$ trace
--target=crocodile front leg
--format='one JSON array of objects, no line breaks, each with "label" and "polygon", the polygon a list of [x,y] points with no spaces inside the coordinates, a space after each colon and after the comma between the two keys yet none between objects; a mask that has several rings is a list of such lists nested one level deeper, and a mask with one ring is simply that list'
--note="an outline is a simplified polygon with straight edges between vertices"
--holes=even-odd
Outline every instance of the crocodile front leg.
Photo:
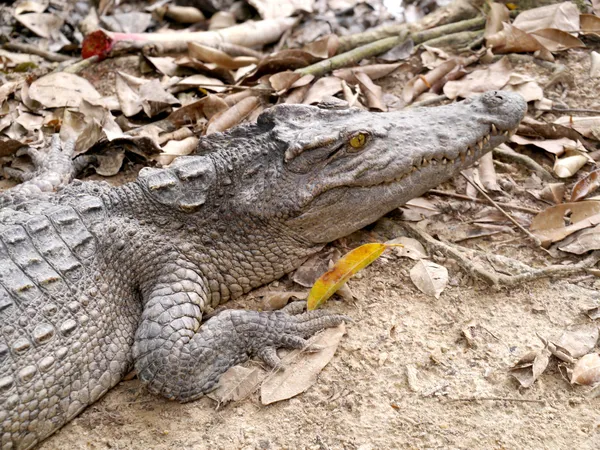
[{"label": "crocodile front leg", "polygon": [[344,321],[344,316],[323,311],[315,311],[298,314],[296,306],[283,311],[265,312],[242,310],[225,310],[201,325],[202,309],[206,293],[202,279],[192,270],[173,265],[167,268],[147,297],[140,325],[137,331],[133,348],[135,367],[141,379],[147,383],[150,391],[184,402],[193,400],[214,389],[217,385],[219,378],[229,367],[243,362],[255,354],[271,367],[279,365],[276,349],[281,347],[304,348],[307,344],[305,338],[325,328],[336,326]]}]

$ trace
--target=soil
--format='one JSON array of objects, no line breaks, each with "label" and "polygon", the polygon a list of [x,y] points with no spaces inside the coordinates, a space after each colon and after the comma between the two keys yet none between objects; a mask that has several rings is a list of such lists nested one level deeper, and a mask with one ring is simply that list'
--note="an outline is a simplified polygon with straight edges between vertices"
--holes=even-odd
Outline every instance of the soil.
[{"label": "soil", "polygon": [[[568,328],[591,321],[581,312],[592,303],[600,304],[600,280],[588,275],[540,280],[508,289],[495,290],[469,276],[451,261],[434,254],[432,259],[448,268],[451,281],[438,300],[427,296],[414,287],[408,275],[414,261],[391,254],[380,259],[349,282],[355,297],[354,303],[333,299],[324,306],[354,318],[334,357],[308,391],[292,399],[266,406],[261,405],[258,393],[216,409],[217,403],[207,398],[181,405],[147,393],[137,380],[124,381],[45,442],[38,449],[296,449],[600,449],[600,400],[586,387],[570,385],[563,369],[553,362],[530,389],[522,389],[508,370],[526,352],[544,347],[538,337],[553,338]],[[561,99],[571,107],[588,108],[598,104],[599,82],[588,79],[589,52],[569,50],[559,62],[567,64],[576,78],[568,91],[557,85],[545,92],[548,98]],[[532,247],[528,239],[515,231],[466,240],[459,244],[507,256],[538,267],[561,262]],[[439,198],[446,214],[432,218],[438,232],[465,224],[486,206]],[[401,232],[397,215],[356,236],[358,240],[397,237]],[[518,70],[546,82],[550,73],[532,64],[520,66]],[[541,210],[547,206],[524,194],[515,201]],[[526,182],[530,174],[521,169],[511,176],[518,184]],[[356,244],[350,239],[335,243],[343,253]],[[257,309],[261,301],[248,297],[240,304]],[[474,338],[467,340],[462,332],[468,324]],[[391,89],[392,77],[385,89],[399,96],[401,89]]]}]

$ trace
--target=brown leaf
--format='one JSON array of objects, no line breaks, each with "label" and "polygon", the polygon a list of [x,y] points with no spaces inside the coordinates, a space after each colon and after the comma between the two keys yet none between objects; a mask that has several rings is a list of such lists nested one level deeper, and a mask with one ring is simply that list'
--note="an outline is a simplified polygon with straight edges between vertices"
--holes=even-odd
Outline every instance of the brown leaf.
[{"label": "brown leaf", "polygon": [[413,238],[405,237],[399,237],[386,242],[385,244],[389,246],[393,245],[402,244],[402,247],[394,247],[392,250],[395,254],[401,257],[407,257],[413,260],[420,260],[428,257],[427,252],[423,245],[417,240]]},{"label": "brown leaf", "polygon": [[486,39],[490,36],[502,30],[503,29],[502,22],[510,22],[510,13],[508,9],[504,4],[494,2],[490,4],[490,12],[488,13],[484,35]]},{"label": "brown leaf", "polygon": [[293,84],[301,78],[301,75],[292,71],[283,71],[285,72],[280,72],[269,77],[269,81],[274,90],[280,95],[290,88]]},{"label": "brown leaf", "polygon": [[171,122],[176,129],[187,125],[195,124],[202,120],[211,118],[215,115],[229,108],[228,104],[222,99],[214,95],[209,95],[197,101],[186,105],[173,112],[168,116],[167,120]]},{"label": "brown leaf", "polygon": [[185,78],[177,83],[178,86],[191,87],[200,87],[208,91],[217,92],[222,92],[228,89],[225,87],[223,82],[219,79],[206,76],[202,74],[196,74]]},{"label": "brown leaf", "polygon": [[555,204],[559,204],[563,202],[564,198],[565,190],[565,183],[550,183],[544,187],[539,194],[539,197],[544,200],[551,202]]},{"label": "brown leaf", "polygon": [[332,248],[326,251],[323,251],[312,256],[301,265],[293,274],[292,279],[295,283],[305,287],[312,287],[318,278],[330,268],[330,263],[335,263],[341,256],[341,252],[334,248]]},{"label": "brown leaf", "polygon": [[210,398],[216,401],[221,405],[227,404],[232,401],[239,401],[246,398],[258,389],[259,385],[267,375],[263,371],[257,368],[250,369],[238,365],[230,368],[220,377],[217,388],[213,391],[205,395]]},{"label": "brown leaf", "polygon": [[562,243],[558,246],[559,250],[579,255],[581,255],[587,252],[600,249],[600,225],[596,225],[595,227],[582,230],[570,236]]},{"label": "brown leaf", "polygon": [[206,135],[224,131],[238,124],[256,108],[260,103],[260,98],[252,96],[245,98],[229,109],[219,113],[212,117],[207,126]]},{"label": "brown leaf", "polygon": [[56,15],[51,13],[31,13],[29,14],[21,14],[15,16],[16,20],[39,36],[48,39],[55,37],[59,32],[64,23],[64,20]]},{"label": "brown leaf", "polygon": [[596,134],[600,128],[600,116],[577,117],[569,116],[562,116],[553,123],[570,128],[575,130],[585,137],[592,139],[599,140],[600,136]]},{"label": "brown leaf", "polygon": [[284,291],[269,291],[264,293],[262,301],[263,310],[270,311],[274,310],[278,310],[282,308],[287,305],[291,298],[295,298],[300,300],[304,300],[308,297],[308,292]]},{"label": "brown leaf", "polygon": [[542,149],[557,156],[562,156],[565,152],[565,146],[573,147],[577,147],[577,142],[567,138],[554,139],[538,140],[531,139],[523,137],[524,136],[515,135],[510,138],[510,141],[520,145],[533,145]]},{"label": "brown leaf", "polygon": [[77,75],[65,72],[56,72],[43,76],[32,83],[29,88],[29,94],[30,98],[49,108],[66,107],[78,107],[83,99],[94,104],[100,102],[101,96],[91,84],[85,79]]},{"label": "brown leaf", "polygon": [[286,49],[270,55],[262,59],[256,67],[256,73],[252,75],[249,79],[250,82],[258,79],[265,74],[271,74],[288,70],[293,70],[307,66],[321,60],[308,52],[298,49]]},{"label": "brown leaf", "polygon": [[569,156],[564,157],[556,160],[553,169],[556,175],[560,178],[567,178],[572,176],[587,163],[589,162],[589,156],[582,154],[572,154]]},{"label": "brown leaf", "polygon": [[511,375],[518,380],[522,387],[527,388],[531,387],[538,378],[546,369],[550,359],[551,354],[548,349],[544,348],[538,352],[531,352],[527,354],[518,361],[513,368],[510,369]]},{"label": "brown leaf", "polygon": [[302,102],[304,104],[313,104],[321,102],[325,97],[333,96],[342,90],[341,81],[338,77],[328,76],[330,77],[324,77],[319,79],[311,86]]},{"label": "brown leaf", "polygon": [[423,197],[419,197],[410,200],[399,208],[402,212],[402,216],[403,220],[414,221],[419,221],[432,216],[439,214],[440,212],[437,206],[429,200]]},{"label": "brown leaf", "polygon": [[585,44],[579,39],[564,31],[551,28],[541,29],[531,33],[540,43],[544,47],[553,52],[561,51],[573,48],[580,48],[585,47]]},{"label": "brown leaf", "polygon": [[495,34],[488,37],[486,41],[487,45],[492,47],[494,53],[531,53],[538,52],[538,56],[542,59],[549,61],[555,61],[550,51],[544,47],[535,37],[524,31],[514,26],[507,23],[503,23],[503,30]]},{"label": "brown leaf", "polygon": [[596,353],[591,353],[582,357],[574,366],[571,381],[572,384],[588,385],[594,385],[600,382],[600,356]]},{"label": "brown leaf", "polygon": [[570,201],[575,202],[584,198],[596,190],[600,185],[600,169],[588,173],[584,178],[583,178],[577,182],[573,188]]},{"label": "brown leaf", "polygon": [[326,347],[318,352],[308,352],[301,350],[294,350],[281,360],[286,370],[276,372],[269,376],[263,383],[261,387],[261,404],[266,405],[293,397],[305,391],[315,383],[318,375],[333,357],[341,339],[345,332],[345,326],[342,324],[337,327],[327,329],[309,340],[310,345]]},{"label": "brown leaf", "polygon": [[595,15],[587,14],[580,14],[580,25],[582,34],[587,35],[591,35],[600,38],[600,17]]},{"label": "brown leaf", "polygon": [[560,3],[531,9],[521,12],[514,21],[513,25],[526,32],[531,32],[542,29],[549,28],[554,28],[568,32],[575,32],[579,30],[580,26],[579,10],[575,4],[571,2]]},{"label": "brown leaf", "polygon": [[475,93],[482,93],[492,89],[500,89],[505,86],[509,79],[512,66],[507,57],[504,57],[497,62],[484,69],[473,71],[461,80],[447,82],[443,89],[444,93],[448,98],[453,99],[460,97],[466,98]]},{"label": "brown leaf", "polygon": [[375,109],[381,111],[385,111],[386,109],[382,97],[383,93],[381,87],[373,83],[367,74],[359,72],[355,74],[360,86],[363,93],[367,99],[367,104],[370,109]]},{"label": "brown leaf", "polygon": [[190,57],[208,63],[213,63],[220,67],[227,69],[234,70],[247,66],[258,63],[258,59],[254,57],[244,56],[232,57],[226,53],[220,50],[193,42],[188,42],[188,49]]},{"label": "brown leaf", "polygon": [[577,231],[594,226],[600,223],[600,201],[585,201],[587,202],[565,203],[550,207],[536,216],[532,221],[530,228],[531,231],[546,244],[560,241],[569,235]]},{"label": "brown leaf", "polygon": [[339,44],[339,39],[337,35],[333,34],[330,34],[319,39],[304,46],[302,49],[316,57],[324,59],[329,58],[335,55],[337,51]]},{"label": "brown leaf", "polygon": [[501,189],[497,181],[497,177],[494,166],[492,153],[488,153],[480,159],[478,168],[477,169],[479,179],[484,190],[487,191],[499,192]]},{"label": "brown leaf", "polygon": [[393,64],[377,64],[361,66],[353,68],[347,68],[337,69],[333,71],[333,75],[344,80],[348,83],[353,84],[358,84],[356,73],[365,73],[371,80],[375,80],[387,76],[399,68],[403,64],[399,63],[395,63]]},{"label": "brown leaf", "polygon": [[304,11],[308,13],[312,13],[315,0],[250,0],[247,2],[255,8],[263,19],[272,19],[292,16],[296,11]]},{"label": "brown leaf", "polygon": [[432,85],[436,83],[456,68],[458,64],[458,60],[455,58],[445,62],[440,65],[423,76],[419,75],[408,81],[403,90],[403,99],[406,103],[410,103],[421,94],[429,90]]},{"label": "brown leaf", "polygon": [[580,325],[573,329],[563,332],[559,338],[555,341],[551,342],[567,351],[570,357],[575,358],[579,358],[591,351],[595,347],[599,337],[598,325],[592,323]]},{"label": "brown leaf", "polygon": [[422,292],[437,299],[445,288],[448,282],[448,270],[444,267],[431,261],[423,260],[419,260],[413,267],[410,272],[410,277],[415,286]]}]

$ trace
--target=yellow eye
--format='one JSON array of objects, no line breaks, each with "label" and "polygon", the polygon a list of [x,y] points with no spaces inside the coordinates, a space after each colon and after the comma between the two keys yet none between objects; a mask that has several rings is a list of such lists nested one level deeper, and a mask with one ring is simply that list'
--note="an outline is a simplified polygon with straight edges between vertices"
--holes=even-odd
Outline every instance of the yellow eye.
[{"label": "yellow eye", "polygon": [[367,135],[364,133],[356,133],[350,140],[350,146],[355,149],[359,149],[363,147],[366,143],[367,139]]}]

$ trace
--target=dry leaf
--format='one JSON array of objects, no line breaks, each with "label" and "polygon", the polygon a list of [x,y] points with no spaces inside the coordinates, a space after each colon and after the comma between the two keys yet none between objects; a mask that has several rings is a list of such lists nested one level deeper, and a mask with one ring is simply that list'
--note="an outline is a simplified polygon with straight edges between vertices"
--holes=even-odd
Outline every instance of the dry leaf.
[{"label": "dry leaf", "polygon": [[293,15],[297,11],[304,11],[312,14],[315,0],[248,0],[248,3],[255,8],[263,19],[271,19],[289,17]]},{"label": "dry leaf", "polygon": [[402,65],[400,62],[395,64],[379,64],[360,66],[352,68],[347,68],[337,69],[332,72],[334,76],[344,80],[348,83],[353,84],[357,84],[358,80],[355,74],[358,73],[365,73],[372,81],[386,76],[397,70]]},{"label": "dry leaf", "polygon": [[403,90],[403,99],[406,103],[410,103],[421,94],[427,91],[435,84],[445,77],[456,68],[458,64],[458,60],[455,58],[445,62],[424,75],[417,75],[406,83]]},{"label": "dry leaf", "polygon": [[302,102],[304,104],[313,104],[320,103],[324,98],[333,96],[342,90],[341,81],[339,78],[330,76],[328,77],[324,77],[319,79],[311,86]]},{"label": "dry leaf", "polygon": [[580,48],[585,47],[585,44],[579,39],[564,31],[551,28],[546,29],[541,29],[531,33],[544,47],[553,52],[562,51],[572,48]]},{"label": "dry leaf", "polygon": [[356,72],[355,75],[358,81],[360,86],[363,93],[367,99],[367,104],[370,109],[375,109],[381,111],[385,111],[386,109],[382,97],[383,93],[381,87],[373,83],[367,74],[363,72]]},{"label": "dry leaf", "polygon": [[490,10],[488,14],[485,28],[484,37],[486,39],[490,36],[502,30],[503,29],[502,22],[510,22],[510,13],[508,9],[504,4],[494,2],[490,4]]},{"label": "dry leaf", "polygon": [[579,15],[579,11],[576,5],[571,2],[564,2],[562,3],[549,5],[524,11],[518,15],[514,21],[513,25],[526,32],[531,32],[542,29],[553,28],[569,32],[576,32],[580,29]]},{"label": "dry leaf", "polygon": [[600,185],[600,169],[593,171],[589,173],[583,178],[577,182],[573,188],[570,201],[575,202],[582,199],[586,197],[597,189]]},{"label": "dry leaf", "polygon": [[572,330],[564,331],[556,341],[552,341],[553,344],[567,351],[569,356],[572,358],[579,358],[591,351],[595,347],[599,337],[599,331],[597,325],[593,324],[583,324]]},{"label": "dry leaf", "polygon": [[420,260],[428,257],[426,250],[422,244],[416,239],[402,236],[402,237],[396,238],[386,242],[385,245],[388,246],[395,246],[401,243],[401,246],[393,248],[393,252],[397,255],[401,257],[407,257],[413,260]]},{"label": "dry leaf", "polygon": [[247,56],[232,57],[224,52],[215,48],[206,46],[193,42],[188,42],[188,49],[190,57],[197,59],[206,63],[212,63],[218,66],[226,69],[235,70],[249,65],[258,63],[258,58]]},{"label": "dry leaf", "polygon": [[260,104],[260,98],[253,96],[252,97],[248,97],[242,100],[230,108],[212,117],[207,126],[206,135],[224,131],[240,123],[245,118]]},{"label": "dry leaf", "polygon": [[598,135],[598,131],[600,128],[600,116],[577,117],[565,115],[556,120],[554,123],[565,127],[574,129],[575,130],[585,137],[592,139],[599,140]]},{"label": "dry leaf", "polygon": [[302,49],[316,57],[324,59],[329,58],[335,55],[339,46],[339,39],[337,35],[333,34],[330,34],[319,39],[304,46]]},{"label": "dry leaf", "polygon": [[292,71],[283,71],[270,76],[269,78],[269,82],[275,91],[280,95],[286,91],[297,81],[301,78],[301,75]]},{"label": "dry leaf", "polygon": [[572,384],[577,384],[590,386],[600,383],[600,356],[596,353],[590,353],[590,354],[583,356],[575,365],[573,369],[571,381]]},{"label": "dry leaf", "polygon": [[575,154],[573,155],[564,157],[556,160],[553,169],[556,175],[560,178],[567,178],[573,176],[580,169],[589,161],[589,157],[585,155],[581,154]]},{"label": "dry leaf", "polygon": [[565,152],[565,147],[577,147],[577,142],[567,138],[554,139],[536,140],[517,135],[513,135],[510,140],[515,143],[521,145],[533,145],[542,149],[557,156],[562,156]]},{"label": "dry leaf", "polygon": [[565,193],[565,183],[548,183],[539,193],[539,198],[550,202],[555,204],[559,204],[563,202]]},{"label": "dry leaf", "polygon": [[403,220],[414,221],[419,221],[432,216],[439,214],[440,212],[437,206],[429,200],[423,197],[419,197],[410,200],[399,208],[402,212],[402,216]]},{"label": "dry leaf", "polygon": [[418,289],[427,295],[435,297],[437,299],[445,288],[448,282],[448,270],[444,267],[433,262],[425,260],[419,260],[410,271],[410,278]]},{"label": "dry leaf", "polygon": [[227,404],[232,401],[239,401],[244,399],[256,391],[260,384],[266,376],[265,372],[257,368],[250,369],[242,366],[233,366],[228,369],[219,379],[218,387],[213,391],[206,394],[206,396],[216,401],[221,405]]},{"label": "dry leaf", "polygon": [[262,301],[263,310],[267,311],[278,310],[282,308],[287,305],[291,298],[295,298],[301,300],[307,299],[308,292],[284,291],[269,291],[264,293]]},{"label": "dry leaf", "polygon": [[192,125],[197,123],[202,120],[210,119],[217,114],[228,109],[229,105],[222,99],[214,95],[209,95],[197,101],[186,105],[176,110],[169,115],[167,119],[176,128],[180,128],[187,125]]},{"label": "dry leaf", "polygon": [[502,59],[485,69],[475,70],[462,79],[454,81],[448,81],[443,88],[444,93],[448,98],[453,99],[459,97],[466,98],[477,93],[482,93],[492,89],[500,89],[506,85],[510,78],[510,73],[513,67],[507,57],[503,57]]},{"label": "dry leaf", "polygon": [[522,387],[527,388],[531,387],[541,374],[546,370],[551,354],[547,347],[537,352],[530,352],[520,359],[510,371],[511,375],[518,380]]},{"label": "dry leaf", "polygon": [[600,17],[595,15],[587,14],[580,14],[580,26],[582,34],[586,35],[590,35],[597,38],[600,38]]},{"label": "dry leaf", "polygon": [[331,268],[334,263],[341,257],[341,253],[337,248],[332,248],[325,251],[320,252],[312,256],[301,265],[293,274],[292,279],[295,283],[305,287],[312,287],[320,276]]},{"label": "dry leaf", "polygon": [[307,309],[312,310],[316,309],[324,303],[344,284],[356,273],[369,265],[379,257],[386,248],[386,245],[381,243],[371,243],[362,245],[345,254],[336,262],[332,268],[321,276],[314,284],[309,293],[307,301]]},{"label": "dry leaf", "polygon": [[51,13],[31,13],[29,14],[22,14],[15,16],[16,20],[39,36],[48,39],[55,38],[60,32],[60,30],[64,23],[64,20],[56,15]]},{"label": "dry leaf", "polygon": [[576,231],[598,225],[600,222],[600,201],[584,201],[586,202],[566,203],[553,206],[538,214],[532,221],[530,229],[545,245],[560,241]]},{"label": "dry leaf", "polygon": [[309,340],[309,345],[326,347],[318,352],[308,352],[301,350],[294,350],[281,360],[285,370],[276,372],[269,376],[263,383],[261,387],[261,403],[265,405],[290,398],[305,391],[315,383],[318,375],[333,357],[341,339],[345,332],[345,325],[341,324],[337,327],[327,329]]},{"label": "dry leaf", "polygon": [[570,253],[581,255],[587,252],[600,249],[600,225],[596,225],[595,227],[582,230],[570,236],[562,243],[558,246],[559,250]]},{"label": "dry leaf", "polygon": [[178,86],[189,87],[200,87],[208,91],[217,92],[222,92],[228,89],[225,87],[223,82],[219,79],[210,77],[200,74],[196,74],[185,78],[177,84]]},{"label": "dry leaf", "polygon": [[518,74],[513,73],[510,76],[508,84],[502,89],[520,94],[527,102],[540,100],[543,99],[543,90],[534,79]]},{"label": "dry leaf", "polygon": [[152,159],[164,166],[169,164],[178,156],[184,156],[192,154],[196,150],[198,143],[198,138],[195,136],[191,136],[181,140],[169,140],[163,147],[163,152]]},{"label": "dry leaf", "polygon": [[76,75],[65,72],[56,72],[43,76],[32,83],[29,88],[29,97],[46,107],[50,108],[65,107],[78,107],[83,99],[90,103],[96,104],[100,101],[101,97],[94,87],[85,79]]},{"label": "dry leaf", "polygon": [[550,51],[543,46],[535,37],[516,27],[507,23],[503,23],[503,30],[493,35],[489,36],[486,40],[487,45],[492,47],[493,53],[534,53],[540,58],[549,61],[555,61]]},{"label": "dry leaf", "polygon": [[484,155],[480,160],[477,169],[478,178],[485,192],[486,191],[490,191],[497,192],[501,191],[501,189],[497,182],[497,177],[494,166],[492,153],[491,152]]}]

